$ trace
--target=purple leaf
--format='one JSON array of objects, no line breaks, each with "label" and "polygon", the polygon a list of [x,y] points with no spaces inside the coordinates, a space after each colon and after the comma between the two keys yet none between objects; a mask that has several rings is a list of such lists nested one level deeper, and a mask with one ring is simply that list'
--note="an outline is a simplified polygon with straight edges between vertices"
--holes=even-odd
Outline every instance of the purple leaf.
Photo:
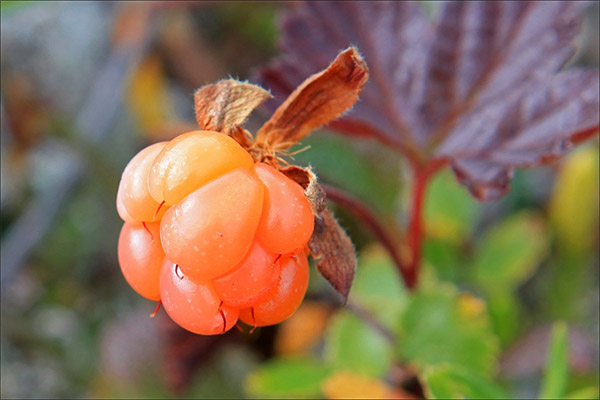
[{"label": "purple leaf", "polygon": [[435,21],[429,21],[419,4],[411,2],[307,2],[294,7],[282,20],[284,56],[261,71],[262,84],[274,94],[271,107],[282,100],[307,76],[323,68],[339,51],[351,44],[358,47],[370,68],[371,77],[353,110],[330,124],[330,128],[348,134],[373,136],[404,153],[417,166],[433,161],[448,160],[459,178],[479,200],[495,199],[507,191],[514,168],[534,166],[560,156],[576,142],[588,138],[598,131],[598,71],[575,69],[557,73],[574,53],[574,40],[579,31],[579,14],[586,2],[459,2],[443,3]]}]

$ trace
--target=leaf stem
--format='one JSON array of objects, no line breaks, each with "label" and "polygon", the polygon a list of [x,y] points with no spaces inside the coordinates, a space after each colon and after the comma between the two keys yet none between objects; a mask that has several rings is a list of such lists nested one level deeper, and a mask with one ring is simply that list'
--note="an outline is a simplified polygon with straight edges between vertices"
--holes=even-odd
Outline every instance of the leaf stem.
[{"label": "leaf stem", "polygon": [[412,198],[410,216],[410,221],[407,233],[407,243],[410,249],[410,261],[404,273],[406,286],[411,290],[415,288],[417,284],[420,267],[422,243],[424,234],[423,223],[423,209],[427,185],[432,175],[447,164],[447,160],[443,159],[434,159],[428,163],[423,167],[415,167],[413,170],[414,176],[411,196]]},{"label": "leaf stem", "polygon": [[[408,284],[407,268],[401,256],[400,247],[397,240],[395,240],[386,228],[380,222],[373,212],[363,203],[348,193],[338,188],[325,184],[319,184],[325,191],[327,198],[333,201],[339,205],[345,208],[361,220],[388,252],[396,265],[404,280]],[[400,232],[400,229],[395,230]]]},{"label": "leaf stem", "polygon": [[[362,202],[343,190],[326,184],[321,184],[328,198],[352,213],[363,222],[381,244],[388,252],[395,264],[407,288],[411,290],[416,287],[419,273],[423,235],[423,207],[427,185],[432,175],[447,165],[449,160],[443,159],[433,159],[423,166],[413,163],[414,177],[412,191],[411,215],[407,233],[406,242],[410,250],[410,258],[408,264],[402,256],[400,240],[394,237],[379,220],[375,214]],[[394,232],[400,232],[400,229],[395,229]]]}]

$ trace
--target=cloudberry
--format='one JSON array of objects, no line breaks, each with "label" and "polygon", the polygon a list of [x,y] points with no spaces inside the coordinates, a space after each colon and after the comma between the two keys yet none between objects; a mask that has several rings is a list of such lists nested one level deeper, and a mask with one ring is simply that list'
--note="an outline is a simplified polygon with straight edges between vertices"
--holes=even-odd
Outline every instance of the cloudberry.
[{"label": "cloudberry", "polygon": [[265,186],[263,213],[260,220],[256,235],[270,250],[280,254],[284,254],[303,249],[308,242],[313,231],[314,219],[310,205],[304,194],[303,188],[299,185],[274,168],[262,163],[255,165],[256,172]]},{"label": "cloudberry", "polygon": [[123,226],[119,237],[118,250],[118,256],[121,269],[127,281],[134,290],[142,296],[155,301],[160,300],[160,295],[158,283],[158,278],[164,257],[164,253],[159,241],[160,223],[149,223],[145,227],[138,223],[130,223],[126,222]]},{"label": "cloudberry", "polygon": [[160,276],[160,284],[161,300],[165,310],[172,320],[184,328],[192,332],[205,335],[210,335],[223,333],[232,328],[238,320],[239,310],[222,304],[210,281],[194,281],[179,271],[177,265],[167,260],[163,265]]},{"label": "cloudberry", "polygon": [[280,278],[274,293],[268,299],[249,308],[241,310],[239,318],[244,322],[253,326],[264,326],[277,324],[289,318],[296,310],[304,297],[308,284],[309,274],[308,263],[306,255],[302,253],[297,255],[281,257],[278,262],[281,268]]},{"label": "cloudberry", "polygon": [[161,301],[167,314],[180,326],[195,333],[209,335],[223,333],[235,325],[239,317],[245,322],[255,326],[275,324],[289,317],[299,305],[305,293],[308,280],[307,243],[313,231],[313,214],[302,187],[269,165],[261,163],[255,164],[249,153],[233,139],[221,133],[209,131],[194,131],[179,136],[169,142],[158,143],[141,150],[126,167],[120,183],[116,201],[118,213],[125,222],[119,240],[119,261],[126,280],[140,294],[148,299]]},{"label": "cloudberry", "polygon": [[261,302],[265,300],[275,291],[280,275],[280,265],[276,261],[278,256],[275,253],[268,251],[256,238],[250,249],[240,264],[233,270],[224,276],[218,278],[213,281],[215,289],[224,303],[239,308],[245,308]]},{"label": "cloudberry", "polygon": [[166,209],[166,207],[159,208],[160,203],[153,199],[149,192],[147,182],[150,169],[156,157],[165,146],[167,142],[161,142],[149,146],[139,152],[127,165],[122,175],[117,196],[117,208],[122,219],[129,222],[138,221],[151,221],[160,220]]},{"label": "cloudberry", "polygon": [[263,186],[253,171],[246,169],[236,169],[217,178],[198,189],[170,208],[165,214],[161,224],[161,241],[168,258],[179,265],[184,272],[194,278],[213,278],[222,275],[236,266],[242,259],[250,247],[256,232],[262,208]]},{"label": "cloudberry", "polygon": [[221,133],[209,131],[193,131],[179,136],[175,138],[165,146],[154,162],[148,178],[148,188],[153,198],[158,202],[165,201],[167,205],[175,204],[186,196],[211,180],[237,168],[252,169],[253,161],[250,155],[233,139]]}]

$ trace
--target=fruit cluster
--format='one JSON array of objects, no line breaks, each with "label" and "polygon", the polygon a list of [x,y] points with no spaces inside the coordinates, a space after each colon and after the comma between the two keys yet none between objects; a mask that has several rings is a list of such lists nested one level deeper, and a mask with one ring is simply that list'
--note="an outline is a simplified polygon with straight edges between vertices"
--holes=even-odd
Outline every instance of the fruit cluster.
[{"label": "fruit cluster", "polygon": [[206,335],[224,333],[235,325],[238,318],[253,327],[276,324],[288,318],[302,302],[308,283],[307,243],[313,231],[314,217],[302,187],[269,165],[254,162],[250,154],[234,140],[225,134],[209,131],[194,131],[179,136],[168,142],[156,143],[140,151],[127,165],[122,175],[117,196],[117,210],[124,223],[119,239],[118,252],[120,266],[127,281],[139,294],[151,300],[161,301],[165,310],[174,321],[187,330]]}]

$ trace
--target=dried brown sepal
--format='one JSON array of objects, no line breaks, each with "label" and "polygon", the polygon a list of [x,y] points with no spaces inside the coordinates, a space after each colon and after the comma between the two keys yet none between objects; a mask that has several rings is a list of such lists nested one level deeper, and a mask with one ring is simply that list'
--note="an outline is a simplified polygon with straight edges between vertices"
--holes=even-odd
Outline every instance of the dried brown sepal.
[{"label": "dried brown sepal", "polygon": [[304,192],[315,216],[315,223],[314,230],[308,245],[319,272],[327,279],[337,292],[343,296],[346,302],[353,279],[356,267],[356,258],[353,245],[346,233],[340,226],[331,212],[327,207],[327,201],[325,191],[318,183],[317,177],[310,167],[306,168],[295,166],[290,166],[280,169],[281,172],[304,188]]},{"label": "dried brown sepal", "polygon": [[352,242],[344,230],[338,223],[333,214],[329,209],[325,208],[315,219],[315,224],[313,234],[308,244],[310,250],[319,272],[328,280],[335,290],[343,296],[346,302],[352,284],[357,264],[355,252]]},{"label": "dried brown sepal", "polygon": [[194,95],[194,99],[196,118],[197,122],[203,130],[211,130],[228,134],[244,123],[250,113],[266,100],[272,97],[270,93],[259,86],[244,82],[232,79],[226,79],[213,84],[206,85],[197,90]]},{"label": "dried brown sepal", "polygon": [[326,200],[326,196],[325,192],[318,183],[317,177],[310,167],[304,168],[296,166],[288,166],[280,169],[281,172],[304,188],[304,193],[310,204],[314,214],[317,215],[327,207]]},{"label": "dried brown sepal", "polygon": [[369,76],[368,67],[356,48],[350,47],[340,53],[327,69],[311,76],[292,92],[283,104],[277,109],[273,115],[257,133],[257,143],[280,150],[285,149],[298,142],[316,128],[332,121],[354,105]]}]

